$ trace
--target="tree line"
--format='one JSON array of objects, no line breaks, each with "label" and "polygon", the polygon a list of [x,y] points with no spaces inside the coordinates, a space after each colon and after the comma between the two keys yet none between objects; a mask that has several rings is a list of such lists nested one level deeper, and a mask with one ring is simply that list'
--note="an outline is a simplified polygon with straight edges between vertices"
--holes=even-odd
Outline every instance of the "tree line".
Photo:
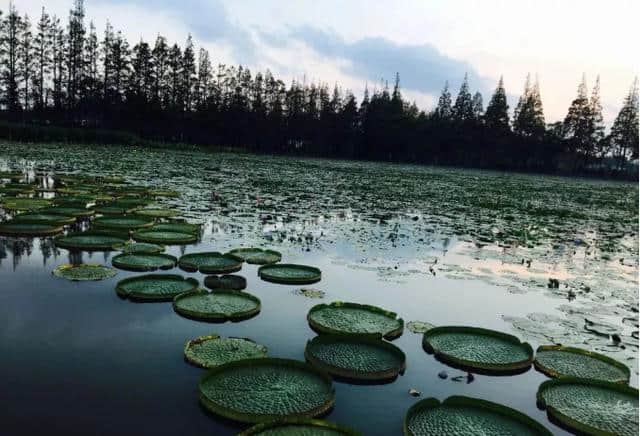
[{"label": "tree line", "polygon": [[471,92],[466,75],[454,99],[446,83],[434,110],[422,110],[402,97],[399,74],[391,87],[383,81],[358,101],[352,92],[335,85],[294,80],[288,85],[268,71],[253,74],[247,67],[219,64],[215,66],[207,50],[196,48],[190,35],[182,47],[159,35],[152,44],[142,40],[133,45],[108,22],[100,37],[93,23],[86,24],[83,0],[75,0],[65,23],[44,9],[35,25],[11,4],[5,14],[0,10],[0,117],[4,120],[0,130],[10,131],[19,139],[64,139],[89,130],[112,140],[118,136],[106,132],[129,132],[122,138],[236,147],[262,153],[296,153],[330,157],[565,173],[624,173],[638,157],[638,83],[635,79],[609,134],[605,134],[598,78],[589,96],[584,75],[564,121],[546,125],[538,80],[527,77],[522,94],[510,118],[506,92],[501,77],[485,109],[481,92]]}]

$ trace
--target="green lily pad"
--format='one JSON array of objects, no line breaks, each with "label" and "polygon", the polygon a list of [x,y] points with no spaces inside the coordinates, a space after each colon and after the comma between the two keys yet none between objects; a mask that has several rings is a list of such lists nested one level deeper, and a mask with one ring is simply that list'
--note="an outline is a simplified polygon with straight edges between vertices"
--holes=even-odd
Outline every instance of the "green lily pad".
[{"label": "green lily pad", "polygon": [[323,414],[333,406],[335,399],[335,392],[330,378],[325,373],[303,362],[288,359],[260,358],[232,362],[214,368],[202,377],[199,384],[200,400],[203,406],[215,414],[238,421],[247,422],[264,422],[289,417],[313,417]]},{"label": "green lily pad", "polygon": [[137,243],[127,242],[125,243],[116,244],[112,247],[116,250],[121,251],[124,253],[144,253],[149,254],[162,252],[166,249],[162,245],[140,242]]},{"label": "green lily pad", "polygon": [[447,326],[430,329],[423,335],[423,346],[429,353],[433,353],[439,359],[450,365],[476,371],[485,371],[491,373],[501,373],[520,372],[529,368],[534,358],[533,348],[527,343],[522,343],[517,337],[492,330],[471,327]]},{"label": "green lily pad", "polygon": [[180,294],[193,291],[198,288],[198,281],[193,278],[185,278],[179,275],[165,274],[149,274],[145,275],[132,277],[122,280],[116,284],[116,291],[120,296],[129,298],[134,300],[149,301],[171,301],[175,297]]},{"label": "green lily pad", "polygon": [[168,223],[158,223],[153,226],[152,230],[160,232],[173,232],[191,234],[198,234],[200,230],[200,226],[196,224],[185,223],[181,222],[170,222]]},{"label": "green lily pad", "polygon": [[508,407],[493,402],[462,396],[452,396],[441,402],[434,398],[423,399],[415,404],[407,411],[404,421],[404,434],[408,436],[442,436],[475,435],[549,436],[553,434],[539,423],[526,415]]},{"label": "green lily pad", "polygon": [[19,179],[23,177],[24,177],[24,173],[20,171],[0,171],[0,179]]},{"label": "green lily pad", "polygon": [[47,236],[52,236],[63,232],[64,228],[60,225],[41,224],[11,220],[6,222],[0,223],[0,235],[7,236],[22,236],[26,237]]},{"label": "green lily pad", "polygon": [[184,245],[196,242],[198,236],[191,234],[175,232],[156,231],[152,230],[143,230],[135,232],[132,237],[137,242],[141,242],[154,243],[168,245]]},{"label": "green lily pad", "polygon": [[165,197],[176,198],[180,197],[180,193],[176,191],[172,190],[162,190],[158,189],[156,190],[152,190],[148,191],[148,195],[155,197]]},{"label": "green lily pad", "polygon": [[267,348],[248,339],[236,338],[221,338],[216,334],[197,337],[187,342],[184,350],[184,354],[187,361],[199,367],[207,369],[231,362],[246,359],[262,358],[267,356]]},{"label": "green lily pad", "polygon": [[288,264],[273,264],[271,265],[266,265],[259,268],[258,275],[264,280],[276,283],[287,284],[311,284],[321,280],[321,272],[318,268],[304,265]]},{"label": "green lily pad", "polygon": [[422,334],[435,327],[435,326],[427,322],[419,321],[411,321],[407,323],[407,329],[413,333],[417,333]]},{"label": "green lily pad", "polygon": [[128,216],[102,216],[94,219],[92,223],[94,227],[121,230],[136,230],[153,226],[154,222],[152,219],[146,217]]},{"label": "green lily pad", "polygon": [[266,250],[259,248],[240,248],[231,250],[229,253],[242,259],[249,264],[266,265],[280,262],[282,256],[279,252],[272,250]]},{"label": "green lily pad", "polygon": [[122,197],[124,198],[119,198],[111,203],[107,205],[111,207],[116,207],[128,209],[135,209],[151,204],[152,200],[147,198],[129,197]]},{"label": "green lily pad", "polygon": [[202,290],[198,290],[181,294],[175,297],[173,304],[174,310],[181,315],[189,318],[222,322],[229,320],[236,320],[247,319],[259,313],[261,308],[261,303],[258,298],[248,293],[236,291],[219,291],[212,293]]},{"label": "green lily pad", "polygon": [[205,277],[204,282],[205,287],[215,290],[219,289],[236,290],[242,290],[246,288],[247,282],[245,278],[241,276],[237,275],[225,275],[221,276],[209,276]]},{"label": "green lily pad", "polygon": [[10,198],[8,197],[3,199],[0,205],[3,209],[11,211],[19,211],[34,210],[44,208],[51,205],[51,200],[47,199],[37,198],[22,198],[18,197]]},{"label": "green lily pad", "polygon": [[26,214],[21,214],[14,217],[13,221],[18,222],[36,224],[45,224],[59,226],[67,225],[72,224],[76,222],[76,218],[71,216],[59,215],[55,214],[33,213],[24,213]]},{"label": "green lily pad", "polygon": [[90,217],[96,212],[93,210],[84,208],[68,207],[58,207],[54,207],[39,209],[37,213],[49,214],[64,215],[79,218]]},{"label": "green lily pad", "polygon": [[305,350],[305,358],[313,365],[335,376],[357,380],[377,381],[395,379],[405,368],[406,356],[399,348],[389,343],[376,338],[364,337],[357,335],[321,335],[315,337],[307,343]]},{"label": "green lily pad", "polygon": [[551,346],[541,346],[537,349],[534,364],[537,369],[546,374],[552,377],[575,377],[623,383],[628,383],[630,376],[630,371],[628,367],[622,363],[601,354],[577,348],[567,347],[556,345]]},{"label": "green lily pad", "polygon": [[122,235],[118,235],[104,232],[95,232],[89,231],[87,232],[82,232],[70,233],[64,236],[57,237],[54,242],[57,247],[65,248],[73,250],[102,251],[112,251],[115,244],[124,244],[128,239]]},{"label": "green lily pad", "polygon": [[133,207],[129,207],[115,206],[108,204],[94,207],[93,209],[96,213],[104,215],[125,215],[133,212],[137,208]]},{"label": "green lily pad", "polygon": [[321,299],[325,297],[325,292],[321,290],[312,288],[301,288],[293,291],[294,294],[314,299]]},{"label": "green lily pad", "polygon": [[638,390],[621,384],[596,380],[573,378],[568,377],[553,380],[549,380],[541,384],[537,393],[537,401],[539,406],[547,411],[550,417],[561,425],[572,430],[591,435],[611,435],[634,436],[638,434],[639,421]]},{"label": "green lily pad", "polygon": [[315,419],[301,418],[285,418],[274,421],[258,424],[238,434],[238,436],[358,436],[362,434],[348,428],[337,425],[328,421]]},{"label": "green lily pad", "polygon": [[113,277],[117,274],[117,270],[105,266],[93,264],[83,264],[77,265],[63,264],[53,270],[53,274],[58,277],[64,278],[73,281],[95,281],[107,279]]},{"label": "green lily pad", "polygon": [[172,269],[177,263],[177,258],[168,254],[158,253],[124,253],[114,257],[112,261],[113,267],[131,271],[153,271],[159,269]]},{"label": "green lily pad", "polygon": [[242,260],[232,255],[224,254],[217,252],[201,252],[199,253],[192,253],[182,256],[179,261],[179,267],[185,270],[193,272],[198,271],[205,274],[220,274],[233,272],[241,270],[242,264]]},{"label": "green lily pad", "polygon": [[80,195],[75,196],[70,196],[56,197],[53,201],[56,206],[71,207],[88,207],[96,204],[97,201],[95,196],[91,195],[85,195],[87,196]]},{"label": "green lily pad", "polygon": [[146,209],[140,209],[133,212],[137,215],[159,218],[166,218],[178,216],[182,213],[177,210],[157,208],[148,208]]},{"label": "green lily pad", "polygon": [[374,306],[343,302],[334,302],[330,304],[320,304],[312,307],[307,316],[310,326],[319,333],[342,334],[353,334],[368,335],[390,339],[396,338],[402,334],[405,322],[394,313]]}]

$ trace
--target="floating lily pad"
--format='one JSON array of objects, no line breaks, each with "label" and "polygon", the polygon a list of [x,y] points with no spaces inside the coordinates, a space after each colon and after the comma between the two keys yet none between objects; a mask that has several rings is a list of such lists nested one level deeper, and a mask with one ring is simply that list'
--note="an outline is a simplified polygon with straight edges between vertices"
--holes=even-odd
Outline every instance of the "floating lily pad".
[{"label": "floating lily pad", "polygon": [[73,250],[102,251],[109,251],[113,250],[113,246],[117,244],[124,244],[127,240],[126,236],[100,232],[88,232],[82,232],[70,233],[64,236],[60,236],[54,240],[56,246]]},{"label": "floating lily pad", "polygon": [[198,281],[193,278],[185,278],[179,275],[165,274],[149,274],[145,275],[132,277],[122,280],[116,285],[116,291],[120,296],[125,297],[135,300],[150,301],[171,301],[175,297],[180,294],[193,291],[198,288]]},{"label": "floating lily pad", "polygon": [[24,177],[24,173],[20,171],[0,171],[0,179],[19,179],[23,177]]},{"label": "floating lily pad", "polygon": [[309,298],[317,299],[321,299],[325,297],[325,292],[321,290],[312,288],[301,288],[293,291],[294,294],[302,296]]},{"label": "floating lily pad", "polygon": [[76,223],[76,218],[71,216],[59,215],[55,214],[33,213],[24,213],[26,214],[21,214],[14,217],[13,221],[17,223],[17,222],[37,224],[46,224],[50,225],[61,226]]},{"label": "floating lily pad", "polygon": [[11,221],[0,223],[0,235],[7,236],[23,236],[28,237],[43,236],[52,236],[63,232],[64,228],[60,225],[41,224],[11,220]]},{"label": "floating lily pad", "polygon": [[116,207],[130,209],[134,209],[148,205],[153,201],[147,198],[129,197],[124,197],[118,199],[113,202],[107,205],[111,207]]},{"label": "floating lily pad", "polygon": [[435,326],[427,322],[419,321],[411,321],[406,324],[408,330],[409,330],[413,333],[417,333],[422,334],[431,329],[435,327]]},{"label": "floating lily pad", "polygon": [[152,190],[148,191],[148,195],[156,197],[165,197],[176,198],[180,197],[180,193],[176,191],[172,190],[163,190],[157,189],[159,190]]},{"label": "floating lily pad", "polygon": [[267,357],[267,348],[248,339],[236,338],[221,338],[216,334],[197,337],[199,338],[188,341],[184,350],[184,354],[187,361],[199,367],[208,369],[234,361],[245,359],[251,359]]},{"label": "floating lily pad", "polygon": [[368,335],[392,339],[401,335],[404,327],[404,320],[398,318],[396,313],[384,310],[375,306],[344,302],[334,302],[330,304],[320,304],[312,307],[307,316],[310,326],[319,333]]},{"label": "floating lily pad", "polygon": [[196,242],[198,236],[191,234],[175,232],[156,231],[152,230],[143,230],[135,232],[132,237],[135,241],[140,242],[154,243],[168,245],[184,245]]},{"label": "floating lily pad", "polygon": [[276,283],[289,284],[311,284],[321,280],[321,272],[318,268],[304,265],[288,264],[274,264],[272,265],[266,265],[259,268],[258,275],[264,280]]},{"label": "floating lily pad", "polygon": [[249,264],[253,264],[264,265],[276,263],[280,261],[282,256],[279,252],[272,250],[266,250],[258,248],[239,248],[239,249],[230,250],[229,254],[239,257]]},{"label": "floating lily pad", "polygon": [[441,403],[436,398],[427,398],[416,403],[408,410],[404,420],[404,434],[408,436],[442,436],[475,435],[549,436],[553,434],[539,423],[526,415],[508,407],[488,401],[461,396],[453,396],[446,399]]},{"label": "floating lily pad", "polygon": [[96,204],[97,201],[95,196],[90,195],[84,196],[79,195],[77,196],[72,196],[56,197],[53,201],[56,206],[77,207],[88,207]]},{"label": "floating lily pad", "polygon": [[177,258],[168,254],[158,253],[124,253],[113,257],[112,262],[113,266],[121,269],[133,271],[153,271],[159,269],[169,269],[174,268],[177,262]]},{"label": "floating lily pad", "polygon": [[205,274],[220,274],[233,272],[241,270],[242,264],[242,260],[239,258],[232,255],[219,253],[220,252],[202,252],[198,253],[192,253],[182,256],[179,261],[179,267],[185,270],[193,272],[198,271]]},{"label": "floating lily pad", "polygon": [[229,320],[236,320],[247,319],[259,313],[261,308],[261,303],[258,298],[248,293],[236,291],[219,291],[212,293],[202,290],[187,292],[175,297],[173,304],[175,312],[186,317],[201,320],[208,320],[222,322]]},{"label": "floating lily pad", "polygon": [[541,384],[537,393],[537,400],[540,407],[546,409],[552,419],[567,428],[583,433],[593,435],[611,435],[634,436],[638,434],[639,421],[638,390],[622,384],[602,381],[567,377],[548,381]]},{"label": "floating lily pad", "polygon": [[315,419],[301,418],[285,418],[274,421],[258,424],[238,434],[238,436],[342,436],[359,436],[360,433],[345,427],[343,427],[327,421]]},{"label": "floating lily pad", "polygon": [[107,279],[113,277],[117,274],[117,270],[105,266],[93,264],[83,264],[77,265],[63,264],[53,270],[54,275],[73,281],[95,281]]},{"label": "floating lily pad", "polygon": [[245,278],[241,276],[237,275],[225,275],[221,276],[207,276],[204,280],[204,284],[207,288],[217,290],[217,289],[238,290],[242,290],[246,288],[247,282]]},{"label": "floating lily pad", "polygon": [[200,400],[204,407],[216,414],[233,420],[245,422],[264,422],[287,417],[313,417],[323,414],[334,405],[335,395],[331,379],[323,372],[303,362],[286,359],[260,358],[233,362],[214,368],[201,378],[199,385]]},{"label": "floating lily pad", "polygon": [[63,215],[70,216],[78,218],[89,217],[95,213],[94,210],[84,208],[68,207],[52,207],[48,208],[39,209],[37,213],[50,214]]},{"label": "floating lily pad", "polygon": [[630,376],[630,371],[628,367],[622,363],[601,354],[577,348],[567,347],[556,345],[551,346],[541,346],[537,349],[534,364],[537,369],[546,374],[552,377],[575,377],[623,383],[628,383]]},{"label": "floating lily pad", "polygon": [[0,205],[3,209],[13,211],[20,211],[41,209],[51,205],[51,200],[47,199],[37,198],[17,198],[6,198],[2,199],[2,203]]},{"label": "floating lily pad", "polygon": [[95,227],[102,228],[122,230],[135,230],[150,227],[155,223],[152,219],[146,217],[128,216],[105,216],[101,217],[95,218],[92,223]]},{"label": "floating lily pad", "polygon": [[399,348],[389,343],[376,338],[364,337],[356,335],[319,335],[308,342],[305,351],[305,358],[313,365],[333,375],[349,379],[373,381],[388,380],[396,377],[405,369],[406,356]]},{"label": "floating lily pad", "polygon": [[127,242],[123,244],[116,244],[112,247],[116,250],[121,251],[124,253],[148,253],[146,254],[155,253],[159,253],[164,251],[165,249],[163,246],[155,244],[140,242],[135,243]]},{"label": "floating lily pad", "polygon": [[108,204],[107,205],[97,206],[92,209],[97,213],[104,215],[123,215],[131,213],[137,208],[131,207],[115,206]]},{"label": "floating lily pad", "polygon": [[492,373],[506,373],[522,371],[528,369],[533,361],[533,350],[528,343],[522,343],[517,337],[492,330],[471,327],[447,326],[430,329],[423,335],[423,345],[427,352],[432,353],[438,358],[450,365],[477,371],[484,371]]},{"label": "floating lily pad", "polygon": [[153,226],[152,230],[160,232],[173,232],[191,234],[198,234],[200,230],[200,226],[196,224],[185,223],[179,222],[171,222],[169,223],[158,223]]},{"label": "floating lily pad", "polygon": [[138,215],[151,217],[162,218],[166,218],[178,216],[182,213],[177,210],[157,208],[148,208],[146,209],[140,209],[133,212]]}]

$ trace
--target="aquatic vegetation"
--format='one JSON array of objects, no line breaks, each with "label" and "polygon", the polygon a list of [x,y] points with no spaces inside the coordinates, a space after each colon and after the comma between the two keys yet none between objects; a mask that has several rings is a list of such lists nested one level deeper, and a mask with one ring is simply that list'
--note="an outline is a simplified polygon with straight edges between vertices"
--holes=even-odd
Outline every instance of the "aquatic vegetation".
[{"label": "aquatic vegetation", "polygon": [[359,335],[320,335],[309,341],[305,349],[305,358],[313,365],[333,375],[349,379],[360,380],[392,380],[405,369],[406,355],[396,346],[377,338],[363,337]]},{"label": "aquatic vegetation", "polygon": [[170,269],[176,266],[177,262],[177,258],[168,254],[158,253],[124,253],[113,257],[112,262],[113,266],[117,268],[132,271],[153,271],[159,269]]},{"label": "aquatic vegetation", "polygon": [[266,250],[258,248],[238,248],[230,251],[229,254],[242,258],[246,262],[250,264],[265,265],[276,263],[280,261],[282,256],[279,252],[272,250]]},{"label": "aquatic vegetation", "polygon": [[343,302],[334,302],[330,304],[320,304],[311,308],[307,316],[310,325],[316,332],[334,334],[357,334],[383,337],[387,339],[392,339],[402,335],[405,322],[394,313],[374,306]]},{"label": "aquatic vegetation", "polygon": [[93,227],[120,230],[137,230],[143,228],[151,227],[154,223],[153,219],[144,217],[128,216],[107,216],[103,217],[98,217],[92,220]]},{"label": "aquatic vegetation", "polygon": [[122,297],[144,301],[170,301],[180,294],[193,291],[197,289],[199,284],[197,280],[193,278],[185,278],[179,275],[165,274],[149,274],[145,275],[132,277],[119,281],[116,286],[116,292]]},{"label": "aquatic vegetation", "polygon": [[228,254],[224,254],[217,252],[202,252],[187,254],[181,257],[178,264],[184,270],[193,272],[198,271],[204,274],[221,274],[239,271],[242,267],[242,259]]},{"label": "aquatic vegetation", "polygon": [[165,197],[176,198],[180,197],[180,193],[178,191],[170,190],[163,190],[157,189],[159,190],[149,190],[147,194],[153,197]]},{"label": "aquatic vegetation", "polygon": [[262,358],[267,356],[267,347],[256,343],[248,339],[238,338],[222,338],[216,334],[212,334],[198,337],[187,342],[185,346],[184,353],[185,359],[196,366],[207,369],[238,360]]},{"label": "aquatic vegetation", "polygon": [[49,224],[25,222],[12,220],[10,221],[0,223],[0,235],[7,236],[17,236],[34,237],[38,236],[42,237],[47,236],[52,236],[63,232],[64,230],[61,224]]},{"label": "aquatic vegetation", "polygon": [[550,417],[563,426],[575,431],[592,435],[611,435],[632,436],[637,435],[639,423],[638,390],[618,383],[576,378],[561,378],[547,381],[541,384],[537,393],[537,400],[539,407],[546,409]]},{"label": "aquatic vegetation", "polygon": [[137,209],[134,213],[138,215],[157,218],[168,218],[178,216],[182,213],[176,210],[156,208],[146,208],[144,209]]},{"label": "aquatic vegetation", "polygon": [[145,253],[149,254],[154,253],[160,253],[164,251],[165,247],[161,245],[154,244],[141,242],[128,242],[124,243],[118,243],[113,246],[114,250],[122,251],[124,253],[133,253],[137,254],[141,253]]},{"label": "aquatic vegetation", "polygon": [[104,232],[89,231],[85,232],[70,233],[66,235],[57,237],[54,241],[55,245],[58,247],[74,250],[97,251],[113,251],[113,245],[127,243],[128,237],[120,234]]},{"label": "aquatic vegetation", "polygon": [[541,346],[537,349],[534,364],[537,369],[546,374],[552,377],[572,377],[585,378],[613,382],[628,383],[630,376],[630,371],[628,367],[622,363],[603,355],[597,353],[582,349],[557,345],[548,345],[546,346]]},{"label": "aquatic vegetation", "polygon": [[325,373],[303,362],[288,359],[260,358],[232,362],[214,368],[201,378],[199,385],[200,399],[203,406],[215,414],[234,420],[244,422],[265,422],[286,417],[316,417],[329,410],[335,401],[335,394],[331,380]]},{"label": "aquatic vegetation", "polygon": [[52,273],[56,276],[73,281],[95,281],[102,280],[114,277],[117,273],[116,269],[96,264],[81,264],[79,265],[63,264],[54,269]]},{"label": "aquatic vegetation", "polygon": [[435,326],[427,322],[419,321],[411,321],[406,324],[407,329],[413,333],[422,334],[433,328],[435,328]]},{"label": "aquatic vegetation", "polygon": [[462,396],[452,396],[441,402],[435,398],[426,398],[416,403],[407,411],[403,426],[405,436],[447,436],[468,435],[512,435],[551,436],[552,433],[539,423],[521,412],[499,404],[479,399]]},{"label": "aquatic vegetation", "polygon": [[13,222],[18,223],[44,224],[61,226],[76,223],[76,217],[55,214],[35,213],[25,213],[14,216]]},{"label": "aquatic vegetation", "polygon": [[251,436],[255,435],[272,436],[358,436],[360,433],[350,429],[327,421],[315,419],[296,418],[284,418],[273,421],[258,424],[238,434],[238,436]]},{"label": "aquatic vegetation", "polygon": [[184,222],[168,222],[164,223],[157,223],[153,226],[152,230],[158,232],[173,232],[180,233],[193,234],[197,235],[200,230],[200,226],[196,224],[192,224]]},{"label": "aquatic vegetation", "polygon": [[214,290],[220,289],[235,290],[244,290],[247,286],[247,282],[245,278],[241,276],[237,275],[225,275],[221,276],[209,276],[205,277],[204,282],[205,287]]},{"label": "aquatic vegetation", "polygon": [[294,295],[298,295],[303,296],[308,298],[321,299],[325,297],[325,292],[321,290],[317,289],[309,288],[300,288],[293,291]]},{"label": "aquatic vegetation", "polygon": [[40,209],[39,208],[38,213],[47,214],[64,215],[79,218],[89,217],[94,215],[95,211],[91,209],[82,208],[74,207],[62,207],[57,206],[53,207],[49,207]]},{"label": "aquatic vegetation", "polygon": [[260,300],[256,297],[248,293],[237,291],[217,291],[213,293],[202,290],[183,293],[174,298],[173,303],[174,310],[181,315],[192,319],[223,322],[229,320],[238,320],[247,319],[256,315],[260,312],[261,306]]},{"label": "aquatic vegetation", "polygon": [[95,213],[103,215],[124,215],[129,214],[135,211],[137,207],[131,207],[115,206],[111,204],[107,203],[108,204],[92,207]]},{"label": "aquatic vegetation", "polygon": [[258,273],[261,279],[275,283],[288,284],[310,284],[315,283],[321,280],[321,272],[318,268],[304,265],[288,264],[273,264],[260,267]]},{"label": "aquatic vegetation", "polygon": [[41,209],[51,205],[52,201],[48,199],[38,198],[7,197],[0,199],[0,207],[6,210],[13,211],[24,211]]},{"label": "aquatic vegetation", "polygon": [[131,237],[137,242],[142,242],[167,245],[184,245],[196,242],[197,240],[197,236],[192,234],[182,233],[177,232],[157,231],[151,230],[140,230],[135,232]]}]

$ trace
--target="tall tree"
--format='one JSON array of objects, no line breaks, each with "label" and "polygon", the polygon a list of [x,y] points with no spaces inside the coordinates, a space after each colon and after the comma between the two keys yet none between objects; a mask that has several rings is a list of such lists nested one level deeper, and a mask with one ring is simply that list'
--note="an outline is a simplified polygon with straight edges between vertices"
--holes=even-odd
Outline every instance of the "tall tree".
[{"label": "tall tree", "polygon": [[530,80],[530,75],[528,74],[526,79],[523,93],[520,97],[514,112],[513,123],[513,129],[515,133],[521,136],[528,137],[541,138],[545,132],[546,128],[538,80],[536,79],[535,84],[531,87]]},{"label": "tall tree", "polygon": [[61,26],[59,18],[54,16],[50,28],[52,45],[53,97],[54,106],[58,114],[61,112],[64,100],[64,86],[66,70],[65,67],[65,37],[64,32]]},{"label": "tall tree", "polygon": [[153,59],[152,63],[154,70],[153,75],[154,79],[153,92],[153,100],[155,105],[161,108],[164,108],[166,103],[167,77],[169,49],[166,39],[159,35],[156,39],[152,54]]},{"label": "tall tree", "polygon": [[469,91],[467,74],[465,74],[464,78],[454,104],[453,109],[453,120],[459,123],[464,123],[474,119],[474,111],[472,97]]},{"label": "tall tree", "polygon": [[438,120],[449,121],[452,115],[452,100],[451,95],[449,90],[448,81],[447,81],[439,98],[437,107],[434,114]]},{"label": "tall tree", "polygon": [[638,159],[639,130],[638,97],[638,78],[636,77],[627,96],[625,98],[622,107],[613,124],[608,140],[612,148],[612,153],[618,162],[618,168],[621,169],[626,159]]},{"label": "tall tree", "polygon": [[19,74],[19,64],[21,33],[23,29],[22,17],[21,17],[12,2],[10,2],[8,14],[3,21],[3,31],[0,37],[0,55],[3,59],[4,67],[2,71],[2,80],[5,91],[5,103],[10,113],[16,112],[20,109],[19,96],[19,83],[20,79]]},{"label": "tall tree", "polygon": [[191,112],[193,104],[193,99],[194,85],[196,81],[196,64],[194,48],[191,34],[189,35],[184,49],[182,61],[182,70],[181,68],[182,76],[181,78],[182,82],[182,94],[184,101],[184,107],[180,109],[186,112]]},{"label": "tall tree", "polygon": [[564,126],[565,138],[570,141],[574,149],[582,153],[588,157],[591,153],[591,122],[592,118],[590,104],[587,93],[587,87],[584,73],[582,79],[578,87],[576,98],[572,101],[567,114],[564,120]]},{"label": "tall tree", "polygon": [[43,6],[40,20],[37,25],[37,31],[34,42],[35,56],[35,73],[33,81],[34,89],[34,101],[37,109],[42,110],[47,106],[47,95],[46,84],[51,73],[52,59],[52,50],[51,19]]},{"label": "tall tree", "polygon": [[484,118],[486,125],[491,129],[501,131],[509,131],[509,118],[508,111],[509,107],[507,103],[506,92],[504,87],[502,75],[488,105],[486,111]]},{"label": "tall tree", "polygon": [[605,152],[604,145],[604,134],[605,128],[600,97],[600,78],[598,74],[589,102],[590,110],[590,132],[592,147],[600,157],[604,157]]},{"label": "tall tree", "polygon": [[30,86],[33,79],[34,68],[33,37],[30,20],[28,15],[24,15],[21,25],[18,63],[20,79],[22,83],[22,88],[21,92],[22,96],[22,104],[23,110],[30,110],[31,94]]},{"label": "tall tree", "polygon": [[473,97],[472,102],[473,114],[473,118],[477,121],[483,120],[482,119],[484,111],[483,100],[482,94],[480,92],[476,92]]},{"label": "tall tree", "polygon": [[67,33],[66,55],[67,83],[67,92],[68,106],[71,108],[75,107],[81,94],[81,85],[83,81],[84,67],[84,58],[83,60],[85,37],[86,31],[84,23],[84,0],[74,0],[74,5],[70,12]]},{"label": "tall tree", "polygon": [[90,21],[89,31],[84,48],[83,62],[86,72],[82,86],[83,96],[89,106],[95,110],[98,103],[101,89],[100,68],[99,64],[100,58],[100,45],[94,24]]}]

